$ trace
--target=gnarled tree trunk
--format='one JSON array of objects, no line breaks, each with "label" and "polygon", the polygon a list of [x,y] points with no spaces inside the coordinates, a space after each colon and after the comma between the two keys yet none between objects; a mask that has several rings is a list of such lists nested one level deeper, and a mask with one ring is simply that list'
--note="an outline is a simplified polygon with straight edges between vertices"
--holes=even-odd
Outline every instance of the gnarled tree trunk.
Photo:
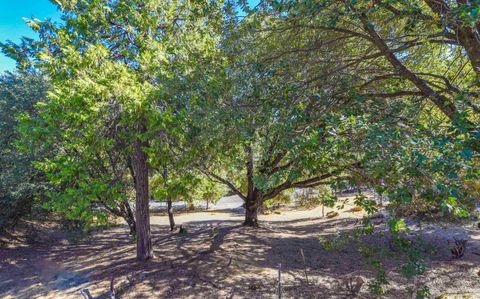
[{"label": "gnarled tree trunk", "polygon": [[123,217],[125,221],[126,221],[130,231],[130,235],[133,236],[137,235],[136,234],[136,223],[134,215],[129,203],[127,202],[129,201],[125,201],[122,205],[122,207],[121,209],[124,215]]},{"label": "gnarled tree trunk", "polygon": [[[137,259],[143,261],[147,260],[153,257],[150,228],[149,209],[149,197],[148,172],[147,155],[144,150],[147,146],[147,143],[142,141],[138,138],[134,142],[133,159],[134,165],[136,197],[136,221]],[[144,126],[142,126],[142,133],[146,130]]]},{"label": "gnarled tree trunk", "polygon": [[129,228],[131,237],[136,235],[136,225],[135,218],[129,203],[128,200],[118,203],[118,207],[116,206],[113,207],[108,205],[106,201],[99,198],[100,203],[101,203],[106,210],[116,216],[123,218],[127,224]]}]

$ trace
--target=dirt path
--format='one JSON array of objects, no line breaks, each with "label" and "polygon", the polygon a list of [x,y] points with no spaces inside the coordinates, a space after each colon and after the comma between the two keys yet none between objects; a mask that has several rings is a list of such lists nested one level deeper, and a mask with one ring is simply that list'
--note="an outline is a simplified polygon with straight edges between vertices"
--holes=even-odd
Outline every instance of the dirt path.
[{"label": "dirt path", "polygon": [[[260,217],[262,226],[259,230],[239,226],[244,217],[236,207],[217,211],[182,214],[176,217],[177,223],[188,226],[188,234],[169,233],[167,216],[153,216],[151,220],[155,255],[155,259],[147,264],[135,262],[135,247],[129,239],[126,226],[98,233],[90,239],[75,245],[62,242],[43,246],[4,249],[0,249],[0,298],[80,298],[79,291],[87,287],[96,298],[107,298],[111,277],[122,298],[275,298],[277,270],[281,263],[284,298],[344,298],[348,295],[346,285],[348,279],[363,281],[358,297],[368,298],[368,281],[375,275],[364,266],[365,260],[354,246],[349,246],[337,251],[327,251],[320,245],[319,236],[329,237],[341,233],[351,234],[362,214],[344,211],[337,217],[330,219],[320,218],[321,208],[305,211],[290,211]],[[435,244],[437,253],[429,255],[427,272],[414,282],[417,286],[425,284],[430,287],[433,297],[448,292],[480,294],[479,274],[480,256],[473,253],[480,250],[480,231],[468,228],[454,227],[423,226],[420,233]],[[412,281],[408,281],[396,270],[401,262],[394,257],[384,261],[390,281],[385,298],[410,298],[406,287],[415,286]],[[463,259],[451,261],[448,240],[455,236],[465,236],[469,238],[469,247]],[[387,246],[379,235],[370,240],[374,245]],[[304,252],[305,264],[299,250]]]},{"label": "dirt path", "polygon": [[[244,217],[244,210],[242,207],[243,201],[237,196],[231,196],[222,199],[208,211],[204,211],[184,213],[175,216],[175,221],[177,225],[202,224],[215,224],[228,222],[237,223],[243,221]],[[293,210],[295,209],[264,215],[259,215],[259,221],[270,222],[278,222],[314,218],[318,218],[322,216],[322,210],[321,206],[313,209]],[[165,215],[159,216],[154,214],[151,218],[151,223],[158,225],[168,225],[168,217]],[[350,214],[344,214],[344,217],[362,217],[361,213],[352,213]],[[335,210],[336,209],[325,208],[325,213]]]}]

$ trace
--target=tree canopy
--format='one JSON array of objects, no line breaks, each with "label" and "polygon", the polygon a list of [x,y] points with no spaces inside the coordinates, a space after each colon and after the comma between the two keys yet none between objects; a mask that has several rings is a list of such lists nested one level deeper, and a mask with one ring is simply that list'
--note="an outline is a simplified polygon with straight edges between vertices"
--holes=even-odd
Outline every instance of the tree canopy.
[{"label": "tree canopy", "polygon": [[[337,1],[323,0],[261,1],[253,9],[241,1],[181,0],[77,1],[55,0],[63,15],[60,24],[34,19],[27,22],[38,33],[39,41],[27,39],[18,44],[7,42],[2,45],[3,51],[17,60],[20,73],[1,77],[0,104],[9,112],[2,114],[1,157],[3,165],[17,165],[2,172],[0,190],[2,198],[24,197],[24,187],[11,183],[11,176],[29,181],[43,177],[50,187],[41,194],[48,197],[47,208],[90,224],[108,222],[111,217],[124,218],[137,242],[137,258],[144,260],[152,257],[148,203],[151,198],[168,201],[204,199],[213,200],[225,186],[245,201],[245,225],[258,226],[257,210],[264,202],[280,196],[290,189],[348,185],[367,186],[387,196],[394,211],[419,200],[425,201],[430,208],[447,216],[465,216],[476,203],[480,146],[479,118],[480,74],[480,21],[478,1],[410,0]],[[16,145],[27,151],[18,157],[14,153]],[[36,170],[26,171],[33,164]]]}]

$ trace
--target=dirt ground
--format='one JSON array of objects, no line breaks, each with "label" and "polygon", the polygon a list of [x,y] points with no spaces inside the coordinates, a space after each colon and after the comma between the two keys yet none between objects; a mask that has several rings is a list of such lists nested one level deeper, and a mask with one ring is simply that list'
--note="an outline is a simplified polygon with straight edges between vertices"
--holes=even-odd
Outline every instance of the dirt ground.
[{"label": "dirt ground", "polygon": [[[262,227],[257,229],[241,227],[242,210],[237,208],[204,212],[184,213],[176,217],[177,224],[187,227],[187,235],[168,232],[168,220],[166,216],[151,216],[155,259],[147,263],[140,263],[135,261],[135,246],[129,239],[127,227],[117,227],[96,234],[89,239],[73,245],[61,239],[33,246],[12,246],[0,248],[0,298],[82,298],[80,291],[87,287],[94,298],[107,298],[112,277],[117,294],[120,298],[276,298],[278,269],[280,264],[283,298],[348,298],[347,281],[364,281],[356,298],[369,298],[368,283],[375,274],[365,266],[365,259],[353,244],[338,251],[326,251],[319,241],[319,236],[329,237],[341,233],[350,234],[359,224],[362,212],[350,212],[348,206],[339,216],[329,219],[321,217],[321,208],[304,211],[283,211],[279,214],[264,215],[260,217]],[[469,294],[471,298],[480,298],[480,256],[474,253],[480,253],[480,230],[473,227],[427,225],[414,225],[412,233],[423,237],[435,246],[434,253],[430,252],[426,261],[428,265],[427,271],[413,281],[408,281],[398,270],[401,261],[394,255],[384,261],[390,281],[384,298],[412,298],[407,288],[425,285],[429,287],[433,298],[446,294]],[[463,259],[451,259],[450,249],[454,237],[469,239],[467,250]],[[380,233],[367,241],[374,245],[388,246]],[[381,229],[386,224],[379,221],[378,225]]]}]

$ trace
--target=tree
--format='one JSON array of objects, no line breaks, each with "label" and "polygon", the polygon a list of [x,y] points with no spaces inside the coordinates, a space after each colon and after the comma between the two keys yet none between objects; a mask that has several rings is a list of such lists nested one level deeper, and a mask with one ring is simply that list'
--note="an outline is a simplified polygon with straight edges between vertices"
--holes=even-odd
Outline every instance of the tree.
[{"label": "tree", "polygon": [[[384,189],[387,182],[390,196],[400,198],[393,190],[404,182],[409,185],[414,181],[421,194],[433,199],[436,205],[442,205],[452,197],[461,202],[470,196],[463,193],[460,180],[473,181],[478,174],[471,170],[478,153],[479,136],[478,127],[478,76],[473,69],[475,62],[471,61],[472,54],[466,55],[466,45],[454,40],[455,35],[474,28],[479,19],[475,16],[476,7],[470,3],[448,2],[449,10],[444,7],[442,23],[428,1],[289,1],[285,2],[265,1],[256,8],[253,29],[257,38],[256,48],[264,48],[257,61],[264,64],[277,64],[277,69],[294,84],[310,92],[317,90],[337,90],[330,104],[341,106],[345,116],[353,116],[363,127],[352,143],[362,158],[362,165],[347,173],[353,183],[364,184]],[[419,155],[415,159],[435,161],[435,167],[426,167],[420,172],[414,170],[417,162],[409,158],[410,150]],[[373,165],[381,165],[382,171],[377,170],[372,174]],[[284,61],[290,61],[290,69],[280,63]],[[405,142],[410,142],[409,151],[404,151]],[[442,181],[449,183],[438,189]],[[343,90],[334,85],[344,85]]]},{"label": "tree", "polygon": [[[218,90],[206,107],[200,106],[192,112],[189,137],[192,144],[196,144],[198,159],[197,168],[214,181],[224,184],[245,201],[245,226],[258,226],[258,208],[267,200],[275,197],[285,190],[293,188],[307,188],[329,183],[341,177],[361,160],[361,156],[353,145],[355,139],[352,134],[356,128],[356,119],[342,113],[343,106],[332,104],[345,99],[344,85],[332,84],[330,89],[305,89],[292,79],[302,74],[292,60],[280,58],[272,62],[262,60],[271,49],[280,46],[274,38],[270,39],[262,32],[264,23],[253,18],[241,23],[228,38],[222,48],[229,60],[227,65],[226,76]],[[329,77],[325,68],[325,80],[332,83],[338,79]]]},{"label": "tree", "polygon": [[21,149],[19,127],[19,120],[27,115],[31,117],[37,117],[36,102],[45,98],[48,87],[48,83],[43,75],[33,72],[18,72],[12,73],[8,72],[0,75],[0,207],[0,231],[13,225],[22,217],[29,215],[31,211],[39,208],[45,199],[45,192],[48,188],[45,177],[40,172],[36,170],[32,164],[34,160],[48,156],[48,152],[37,148]]},{"label": "tree", "polygon": [[207,201],[207,210],[209,202],[215,203],[223,193],[224,189],[214,182],[208,179],[191,165],[191,159],[182,160],[178,158],[184,158],[188,155],[180,156],[174,155],[167,159],[165,155],[161,167],[156,169],[151,181],[153,198],[155,200],[167,202],[167,210],[169,221],[171,231],[175,230],[176,226],[174,221],[173,202],[179,201],[183,201],[191,207],[193,207],[195,202],[202,200]]},{"label": "tree", "polygon": [[169,219],[170,229],[172,231],[176,229],[173,210],[173,202],[179,201],[189,196],[189,193],[193,191],[191,187],[195,185],[196,179],[193,175],[184,169],[174,168],[170,169],[164,168],[162,172],[158,172],[158,174],[152,178],[152,186],[154,198],[156,200],[167,202],[167,211]]},{"label": "tree", "polygon": [[[182,2],[146,1],[56,1],[63,14],[63,24],[54,24],[48,21],[30,20],[29,25],[39,33],[40,41],[17,45],[9,43],[3,45],[4,51],[18,60],[20,66],[43,69],[51,80],[52,90],[47,100],[41,104],[41,118],[35,136],[47,142],[55,141],[58,151],[53,159],[39,161],[40,166],[53,182],[61,186],[60,191],[52,194],[52,204],[61,209],[70,207],[69,203],[75,203],[73,216],[81,215],[93,220],[98,220],[101,213],[96,215],[92,203],[103,200],[128,203],[122,176],[129,176],[135,187],[136,199],[135,223],[138,260],[146,260],[152,257],[149,220],[149,152],[151,138],[157,138],[172,114],[168,102],[174,100],[189,100],[174,87],[181,86],[185,80],[198,75],[199,71],[192,71],[192,65],[196,59],[208,60],[216,39],[211,29],[217,26],[219,11],[214,3],[187,1]],[[96,167],[91,167],[98,161],[106,161],[111,169],[106,172],[96,172]],[[119,150],[112,158],[111,154],[114,149]]]},{"label": "tree", "polygon": [[428,114],[431,108],[437,110],[451,127],[468,134],[468,146],[478,153],[480,149],[478,126],[479,100],[478,89],[479,39],[474,37],[478,34],[479,26],[478,3],[474,1],[416,1],[350,1],[344,2],[328,1],[292,1],[281,4],[275,1],[266,2],[260,12],[276,19],[267,30],[274,33],[282,32],[285,47],[271,52],[270,59],[281,56],[288,56],[301,65],[308,64],[302,81],[310,86],[324,86],[323,77],[318,75],[317,70],[335,64],[335,68],[331,69],[331,75],[348,75],[351,88],[366,98],[413,101],[417,103],[419,109]]},{"label": "tree", "polygon": [[206,204],[206,208],[208,211],[210,204],[214,204],[224,195],[226,191],[224,185],[215,182],[203,176],[200,179],[200,181],[195,188],[198,195],[199,200],[204,200]]}]

